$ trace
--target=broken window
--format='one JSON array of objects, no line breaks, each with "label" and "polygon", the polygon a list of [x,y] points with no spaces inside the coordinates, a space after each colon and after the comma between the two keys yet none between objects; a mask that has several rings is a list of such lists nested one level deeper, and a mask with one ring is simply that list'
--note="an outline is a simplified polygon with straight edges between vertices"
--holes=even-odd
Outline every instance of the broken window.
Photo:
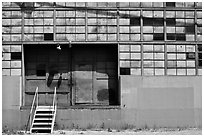
[{"label": "broken window", "polygon": [[197,45],[198,49],[198,67],[202,67],[202,44],[199,44]]},{"label": "broken window", "polygon": [[54,38],[53,37],[53,33],[44,33],[44,40],[53,40]]},{"label": "broken window", "polygon": [[22,58],[22,53],[20,52],[11,52],[11,60],[21,60]]},{"label": "broken window", "polygon": [[164,34],[162,33],[154,33],[153,38],[153,40],[164,40]]},{"label": "broken window", "polygon": [[167,33],[167,40],[175,40],[175,34],[173,33],[174,34],[170,33]]},{"label": "broken window", "polygon": [[185,34],[176,34],[176,40],[181,41],[185,41],[186,39],[186,38]]},{"label": "broken window", "polygon": [[151,18],[143,18],[143,25],[146,26],[153,26],[153,19]]},{"label": "broken window", "polygon": [[120,68],[120,75],[130,75],[130,68]]},{"label": "broken window", "polygon": [[156,26],[164,26],[164,19],[162,18],[155,18],[153,22],[153,25]]},{"label": "broken window", "polygon": [[140,26],[140,18],[130,18],[130,25],[133,26]]},{"label": "broken window", "polygon": [[188,60],[195,59],[195,53],[186,53],[186,59]]},{"label": "broken window", "polygon": [[166,21],[166,25],[169,26],[175,26],[176,24],[176,19],[174,18],[167,18]]},{"label": "broken window", "polygon": [[175,2],[166,2],[166,7],[175,7]]}]

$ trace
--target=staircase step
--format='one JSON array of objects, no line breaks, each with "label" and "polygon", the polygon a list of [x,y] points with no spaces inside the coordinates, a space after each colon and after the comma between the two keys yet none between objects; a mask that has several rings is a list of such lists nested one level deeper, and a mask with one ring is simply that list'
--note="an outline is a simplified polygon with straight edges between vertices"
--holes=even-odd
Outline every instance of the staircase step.
[{"label": "staircase step", "polygon": [[54,118],[48,118],[45,117],[41,118],[34,118],[34,120],[52,120]]},{"label": "staircase step", "polygon": [[35,115],[35,118],[48,118],[52,119],[53,117],[53,115]]},{"label": "staircase step", "polygon": [[55,108],[52,106],[37,106],[37,108]]},{"label": "staircase step", "polygon": [[33,125],[32,128],[51,128],[52,125],[48,125],[44,124],[46,125]]},{"label": "staircase step", "polygon": [[52,119],[48,120],[34,120],[34,123],[52,123]]},{"label": "staircase step", "polygon": [[31,132],[34,133],[51,133],[51,129],[42,129],[44,130],[38,129],[32,129]]},{"label": "staircase step", "polygon": [[51,113],[37,113],[34,115],[39,116],[53,116],[55,114]]},{"label": "staircase step", "polygon": [[54,109],[52,108],[40,108],[36,109],[36,111],[54,111]]},{"label": "staircase step", "polygon": [[40,123],[36,122],[38,123],[33,123],[33,125],[51,125],[52,123],[51,122],[47,123],[42,123],[38,122]]},{"label": "staircase step", "polygon": [[51,128],[47,127],[32,127],[32,130],[51,130]]}]

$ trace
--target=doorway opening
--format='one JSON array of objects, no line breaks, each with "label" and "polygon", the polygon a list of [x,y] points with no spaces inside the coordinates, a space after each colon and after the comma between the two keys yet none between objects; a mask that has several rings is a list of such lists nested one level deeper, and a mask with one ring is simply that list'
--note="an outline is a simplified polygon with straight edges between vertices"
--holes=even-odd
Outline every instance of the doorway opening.
[{"label": "doorway opening", "polygon": [[39,91],[39,104],[44,105],[50,105],[52,102],[54,87],[57,87],[57,96],[58,106],[66,107],[76,105],[119,105],[118,77],[118,46],[113,44],[73,44],[71,48],[68,44],[60,44],[61,48],[59,51],[56,44],[51,45],[45,44],[32,45],[28,45],[24,45],[24,53],[25,75],[25,105],[31,105],[35,90],[38,85]]}]

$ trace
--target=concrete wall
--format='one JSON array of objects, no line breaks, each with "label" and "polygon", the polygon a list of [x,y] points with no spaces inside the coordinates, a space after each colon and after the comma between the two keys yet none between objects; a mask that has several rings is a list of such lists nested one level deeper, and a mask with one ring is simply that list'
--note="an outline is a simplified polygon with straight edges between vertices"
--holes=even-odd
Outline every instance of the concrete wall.
[{"label": "concrete wall", "polygon": [[6,125],[9,129],[10,128],[18,129],[21,123],[20,120],[21,120],[20,115],[20,103],[21,81],[21,77],[19,76],[3,76],[2,79],[2,126],[4,129]]},{"label": "concrete wall", "polygon": [[[202,76],[172,76],[151,77],[129,76],[121,76],[121,108],[111,109],[57,109],[56,125],[57,124],[56,128],[88,128],[92,127],[115,128],[124,128],[128,126],[136,126],[137,128],[148,127],[202,127]],[[21,129],[25,127],[30,109],[20,110],[20,105],[21,77],[13,77],[3,77],[2,104],[2,127],[7,126],[14,129]]]},{"label": "concrete wall", "polygon": [[201,126],[202,122],[202,77],[198,76],[171,76],[151,77],[121,76],[121,105],[123,110],[133,110],[137,111],[136,122],[138,126],[144,126],[145,124],[149,126],[175,127],[179,126],[186,127],[191,126],[196,127]]}]

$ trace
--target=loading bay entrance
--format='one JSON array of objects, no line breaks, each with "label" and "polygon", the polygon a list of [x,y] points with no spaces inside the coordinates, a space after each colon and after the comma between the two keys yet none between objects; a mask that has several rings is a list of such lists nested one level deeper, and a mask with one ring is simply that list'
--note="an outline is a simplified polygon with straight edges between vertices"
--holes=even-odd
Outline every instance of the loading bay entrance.
[{"label": "loading bay entrance", "polygon": [[97,44],[99,45],[91,44],[73,44],[70,48],[70,44],[60,44],[60,49],[57,48],[58,45],[37,44],[39,45],[24,45],[24,55],[25,77],[25,84],[24,103],[27,107],[31,105],[35,90],[38,85],[39,89],[39,104],[44,105],[48,105],[52,104],[52,102],[54,87],[57,87],[57,94],[58,106],[66,107],[76,105],[119,105],[118,76],[118,46],[113,44]]}]

